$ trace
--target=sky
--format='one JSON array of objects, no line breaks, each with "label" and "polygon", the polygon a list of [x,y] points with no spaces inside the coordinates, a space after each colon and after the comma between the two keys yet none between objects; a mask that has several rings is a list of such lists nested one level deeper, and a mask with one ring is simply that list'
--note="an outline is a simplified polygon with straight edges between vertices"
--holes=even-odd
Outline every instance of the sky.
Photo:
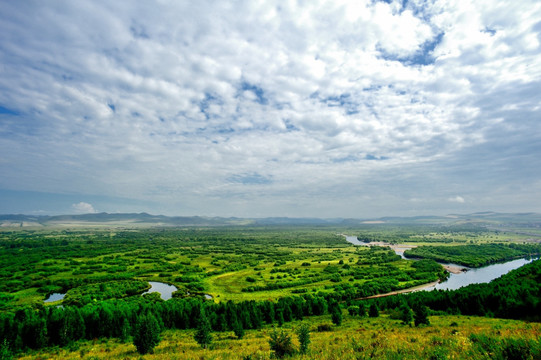
[{"label": "sky", "polygon": [[538,0],[262,1],[176,1],[24,0],[0,2],[0,213],[67,214],[102,212],[143,212],[168,215],[263,217],[271,216],[373,218],[383,216],[440,215],[481,211],[541,212],[541,4]]}]

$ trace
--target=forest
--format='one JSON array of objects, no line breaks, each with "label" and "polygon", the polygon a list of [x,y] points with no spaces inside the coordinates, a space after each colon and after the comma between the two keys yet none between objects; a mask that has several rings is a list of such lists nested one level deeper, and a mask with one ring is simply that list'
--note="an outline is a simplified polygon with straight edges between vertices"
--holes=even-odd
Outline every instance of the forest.
[{"label": "forest", "polygon": [[[355,227],[266,226],[258,227],[112,228],[2,230],[0,236],[0,358],[25,357],[70,357],[107,358],[107,354],[82,351],[90,344],[112,344],[124,354],[160,354],[166,359],[170,354],[159,346],[181,344],[190,336],[191,357],[200,350],[218,358],[239,358],[222,348],[226,343],[247,341],[260,344],[241,358],[260,358],[315,355],[318,350],[314,344],[309,347],[310,334],[316,343],[330,336],[340,336],[370,324],[390,330],[401,332],[413,327],[422,329],[450,318],[457,323],[470,321],[466,316],[500,319],[516,319],[515,325],[527,334],[519,338],[483,333],[471,333],[473,326],[464,329],[473,353],[482,357],[484,345],[504,356],[506,351],[517,351],[533,358],[541,353],[538,334],[541,309],[541,261],[534,261],[490,283],[472,285],[453,291],[422,291],[373,299],[360,299],[446,279],[449,275],[437,261],[450,261],[471,266],[538,254],[541,247],[520,236],[478,229],[421,227],[391,228]],[[417,239],[413,260],[403,259],[387,246],[352,246],[341,234],[349,232],[380,240]],[[177,288],[170,300],[164,301],[158,293],[147,293],[150,280],[173,285]],[[343,351],[356,353],[371,346],[349,344]],[[44,302],[52,293],[64,294],[63,300]],[[458,350],[450,342],[446,348],[448,355]],[[371,351],[386,353],[389,349],[371,347]],[[322,350],[321,359],[331,355]],[[442,244],[434,244],[439,235]],[[298,340],[292,338],[292,333],[298,333]]]}]

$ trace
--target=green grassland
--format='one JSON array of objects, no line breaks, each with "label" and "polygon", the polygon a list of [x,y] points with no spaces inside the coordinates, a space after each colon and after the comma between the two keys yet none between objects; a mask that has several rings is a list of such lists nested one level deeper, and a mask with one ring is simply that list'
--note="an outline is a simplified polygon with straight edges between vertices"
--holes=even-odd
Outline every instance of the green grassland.
[{"label": "green grassland", "polygon": [[[0,233],[0,351],[8,349],[27,358],[126,358],[138,355],[131,341],[138,316],[151,312],[161,319],[162,340],[148,358],[209,359],[272,358],[268,340],[272,326],[281,326],[292,334],[301,322],[310,325],[312,343],[308,354],[294,356],[307,359],[412,358],[464,358],[481,359],[496,358],[507,351],[540,354],[539,323],[463,316],[443,316],[445,308],[431,312],[431,325],[419,328],[403,325],[392,316],[396,300],[381,301],[383,315],[377,318],[361,317],[349,314],[346,309],[363,303],[362,298],[445,279],[448,275],[435,260],[450,260],[441,256],[455,253],[473,263],[485,263],[539,252],[539,245],[532,245],[531,234],[523,234],[514,227],[511,233],[470,224],[452,226],[430,225],[364,224],[352,226],[252,226],[160,228],[136,227],[79,227],[69,228],[3,229]],[[416,245],[416,255],[427,259],[414,261],[402,259],[388,246],[356,246],[349,244],[341,234],[351,234],[366,242],[381,241],[388,244]],[[210,312],[214,339],[209,349],[202,349],[194,340],[195,317],[200,316],[201,308]],[[530,280],[532,291],[517,289],[514,293],[526,294],[527,304],[520,304],[522,310],[541,309],[538,281],[541,276],[538,266],[524,276]],[[171,301],[162,302],[157,295],[140,296],[149,286],[149,280],[175,285],[178,289]],[[249,315],[268,319],[243,319],[246,336],[237,340],[225,318],[245,315],[235,304],[247,308]],[[338,308],[345,316],[342,325],[332,325],[330,331],[317,331],[318,325],[331,323],[330,312]],[[55,339],[58,329],[70,328],[69,321],[82,324],[83,333]],[[426,299],[418,295],[405,301],[430,303],[435,309],[448,299],[434,298]],[[67,293],[63,301],[42,303],[51,293]],[[481,294],[504,294],[501,289],[483,288]],[[452,296],[468,301],[477,295],[472,292]],[[483,315],[491,316],[500,309],[483,309]],[[42,338],[39,344],[32,343],[35,330]],[[120,328],[127,330],[120,341]],[[204,294],[212,295],[212,300],[205,300]],[[108,318],[106,326],[98,325]],[[2,344],[2,336],[10,340]]]},{"label": "green grassland", "polygon": [[[466,316],[430,316],[430,325],[416,328],[404,325],[385,314],[377,318],[360,318],[344,314],[344,322],[339,326],[330,326],[330,330],[318,332],[318,326],[331,323],[329,316],[313,316],[302,321],[295,321],[283,325],[282,329],[291,335],[294,347],[298,349],[298,341],[294,332],[302,323],[309,324],[311,343],[306,354],[293,354],[290,359],[370,359],[374,358],[389,359],[501,359],[509,358],[536,359],[541,355],[541,324],[527,322]],[[213,333],[213,344],[205,350],[194,341],[194,330],[169,330],[162,333],[161,340],[153,354],[144,355],[144,359],[270,359],[275,358],[269,346],[269,335],[273,328],[267,326],[260,330],[249,330],[242,339],[238,340],[232,332]],[[21,359],[125,359],[139,356],[133,344],[115,339],[98,339],[91,341],[80,341],[67,348],[52,348],[28,353]]]},{"label": "green grassland", "polygon": [[133,290],[120,291],[108,295],[103,293],[99,299],[89,297],[79,288],[116,281],[118,286],[125,287],[127,280],[160,281],[178,286],[177,296],[192,294],[209,294],[218,300],[268,299],[309,292],[355,291],[373,283],[376,278],[379,284],[386,283],[389,291],[411,287],[446,277],[441,270],[435,269],[430,273],[413,268],[411,261],[403,260],[387,247],[355,247],[346,242],[343,236],[338,235],[336,229],[291,229],[287,228],[255,229],[234,229],[153,229],[138,229],[109,231],[99,230],[66,230],[53,232],[35,231],[5,232],[1,234],[0,271],[0,293],[11,299],[6,306],[41,301],[52,292],[68,292],[68,301],[81,304],[107,298],[120,298],[133,294]]}]

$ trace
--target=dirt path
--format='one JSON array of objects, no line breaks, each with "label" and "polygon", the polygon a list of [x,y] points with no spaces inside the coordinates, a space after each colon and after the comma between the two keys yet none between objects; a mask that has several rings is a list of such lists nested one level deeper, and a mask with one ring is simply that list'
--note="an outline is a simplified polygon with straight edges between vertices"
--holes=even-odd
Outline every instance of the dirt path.
[{"label": "dirt path", "polygon": [[387,293],[374,295],[357,299],[358,300],[370,299],[375,298],[390,296],[404,293],[408,293],[426,289],[435,286],[441,281],[437,281],[433,282],[413,287],[405,289],[394,291]]}]

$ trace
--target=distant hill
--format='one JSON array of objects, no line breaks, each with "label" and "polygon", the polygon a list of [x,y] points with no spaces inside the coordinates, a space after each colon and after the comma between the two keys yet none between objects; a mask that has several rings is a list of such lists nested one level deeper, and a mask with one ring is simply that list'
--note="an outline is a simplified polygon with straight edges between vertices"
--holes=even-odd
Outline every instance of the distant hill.
[{"label": "distant hill", "polygon": [[345,226],[356,226],[386,224],[405,225],[425,224],[442,225],[461,225],[511,226],[514,224],[541,229],[541,214],[535,213],[510,213],[480,212],[471,214],[451,214],[444,216],[390,217],[375,218],[371,219],[339,218],[326,219],[318,218],[300,218],[280,217],[254,218],[187,216],[174,216],[154,215],[146,213],[96,213],[77,215],[46,215],[42,216],[18,214],[0,215],[0,227],[35,227],[68,226],[251,226],[282,226],[303,225],[322,226],[326,225]]}]

